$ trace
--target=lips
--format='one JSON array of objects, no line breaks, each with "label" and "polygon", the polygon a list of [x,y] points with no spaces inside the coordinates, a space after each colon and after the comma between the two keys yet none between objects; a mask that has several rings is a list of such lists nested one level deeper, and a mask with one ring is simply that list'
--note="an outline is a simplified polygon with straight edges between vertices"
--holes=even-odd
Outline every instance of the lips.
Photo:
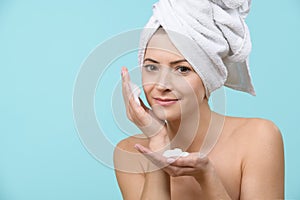
[{"label": "lips", "polygon": [[157,104],[158,104],[162,106],[166,106],[174,104],[179,101],[179,99],[167,98],[153,98]]}]

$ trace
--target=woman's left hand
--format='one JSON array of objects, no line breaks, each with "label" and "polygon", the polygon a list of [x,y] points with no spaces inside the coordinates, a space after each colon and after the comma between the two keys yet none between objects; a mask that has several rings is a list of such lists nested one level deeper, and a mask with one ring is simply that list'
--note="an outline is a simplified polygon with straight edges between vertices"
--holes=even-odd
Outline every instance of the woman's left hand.
[{"label": "woman's left hand", "polygon": [[213,165],[207,157],[202,156],[199,152],[191,153],[185,157],[180,157],[177,159],[173,159],[167,158],[158,153],[154,152],[147,148],[139,144],[135,144],[135,148],[140,152],[148,159],[157,166],[173,177],[184,176],[190,176],[194,177],[196,181],[200,184],[202,189],[203,199],[219,199],[230,200],[231,198],[227,192],[221,180],[218,176]]},{"label": "woman's left hand", "polygon": [[149,149],[139,144],[136,144],[135,147],[138,151],[142,153],[145,157],[157,166],[161,168],[171,176],[173,177],[184,176],[193,176],[199,182],[203,181],[205,178],[209,176],[209,174],[213,169],[212,165],[207,157],[203,157],[199,152],[191,153],[188,156],[184,157],[180,157],[176,159],[172,158],[167,158],[158,153],[154,153]]}]

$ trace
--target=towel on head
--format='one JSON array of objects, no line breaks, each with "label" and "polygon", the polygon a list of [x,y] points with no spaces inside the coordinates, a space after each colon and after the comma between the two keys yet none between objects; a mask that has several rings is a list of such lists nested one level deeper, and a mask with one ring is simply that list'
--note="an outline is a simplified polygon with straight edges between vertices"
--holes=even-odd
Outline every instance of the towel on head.
[{"label": "towel on head", "polygon": [[243,91],[255,95],[255,92],[253,87],[249,70],[249,56],[251,49],[251,42],[248,28],[244,20],[248,13],[250,8],[250,0],[161,0],[153,5],[153,14],[144,28],[140,37],[139,62],[140,66],[142,66],[146,47],[148,42],[157,29],[161,26],[167,33],[171,41],[179,51],[193,67],[202,80],[206,90],[206,96],[209,97],[211,92],[224,85],[233,89]]}]

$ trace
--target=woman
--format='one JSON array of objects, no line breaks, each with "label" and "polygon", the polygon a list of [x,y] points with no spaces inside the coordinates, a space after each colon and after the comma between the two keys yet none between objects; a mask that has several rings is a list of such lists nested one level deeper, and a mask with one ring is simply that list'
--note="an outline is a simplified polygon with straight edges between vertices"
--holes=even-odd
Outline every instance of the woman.
[{"label": "woman", "polygon": [[[132,91],[129,74],[126,68],[122,68],[123,94],[129,119],[138,126],[146,137],[132,136],[120,142],[117,146],[114,157],[117,179],[124,199],[134,200],[139,199],[268,199],[284,199],[284,166],[283,145],[280,131],[271,121],[254,118],[241,118],[226,116],[211,111],[208,102],[210,93],[218,87],[219,76],[225,76],[227,83],[233,83],[233,75],[235,69],[230,69],[227,58],[233,55],[237,55],[233,46],[227,41],[228,49],[222,48],[222,52],[212,54],[213,50],[209,49],[205,52],[210,52],[208,60],[214,60],[212,65],[206,60],[200,67],[197,63],[197,59],[190,56],[189,51],[199,52],[197,48],[188,45],[192,50],[184,48],[188,42],[182,43],[182,37],[178,36],[176,41],[173,33],[166,28],[171,26],[165,18],[158,18],[163,15],[158,12],[172,14],[172,10],[166,11],[168,1],[160,1],[156,6],[156,16],[158,20],[151,20],[159,23],[163,28],[156,27],[154,32],[146,42],[146,48],[141,57],[143,88],[151,110],[145,106],[141,100],[138,104],[132,95]],[[165,149],[180,148],[189,153],[189,156],[169,159],[162,155]],[[228,1],[223,1],[222,5],[215,4],[214,1],[208,1],[200,7],[216,13],[218,9],[228,5]],[[232,88],[253,93],[251,82],[245,80],[241,75],[244,80],[237,84],[236,88],[231,84]],[[223,68],[218,63],[220,56],[228,73],[219,73]],[[209,147],[204,155],[199,153],[203,146]],[[205,73],[215,67],[220,70],[215,73]],[[214,42],[222,44],[217,37],[212,37]],[[194,1],[190,1],[184,6],[191,5]],[[206,58],[202,57],[199,62],[203,62]],[[201,45],[206,44],[203,38]],[[222,37],[227,34],[223,30]],[[216,16],[213,23],[217,23]],[[174,4],[168,8],[174,8]],[[202,45],[200,49],[206,49]],[[228,36],[226,40],[231,40]],[[218,47],[216,51],[221,51]],[[174,19],[169,22],[173,23]]]}]

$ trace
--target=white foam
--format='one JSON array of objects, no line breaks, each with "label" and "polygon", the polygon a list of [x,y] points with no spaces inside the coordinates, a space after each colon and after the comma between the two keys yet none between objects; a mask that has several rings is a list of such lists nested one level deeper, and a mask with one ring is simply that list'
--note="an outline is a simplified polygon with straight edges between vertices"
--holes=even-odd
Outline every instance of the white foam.
[{"label": "white foam", "polygon": [[139,97],[141,93],[141,91],[138,86],[131,82],[130,81],[130,85],[131,91],[133,94],[134,99],[137,104],[140,105]]},{"label": "white foam", "polygon": [[184,157],[188,156],[190,154],[187,152],[183,152],[180,148],[176,148],[172,150],[166,150],[163,154],[164,157],[168,158],[175,157],[175,158]]}]

